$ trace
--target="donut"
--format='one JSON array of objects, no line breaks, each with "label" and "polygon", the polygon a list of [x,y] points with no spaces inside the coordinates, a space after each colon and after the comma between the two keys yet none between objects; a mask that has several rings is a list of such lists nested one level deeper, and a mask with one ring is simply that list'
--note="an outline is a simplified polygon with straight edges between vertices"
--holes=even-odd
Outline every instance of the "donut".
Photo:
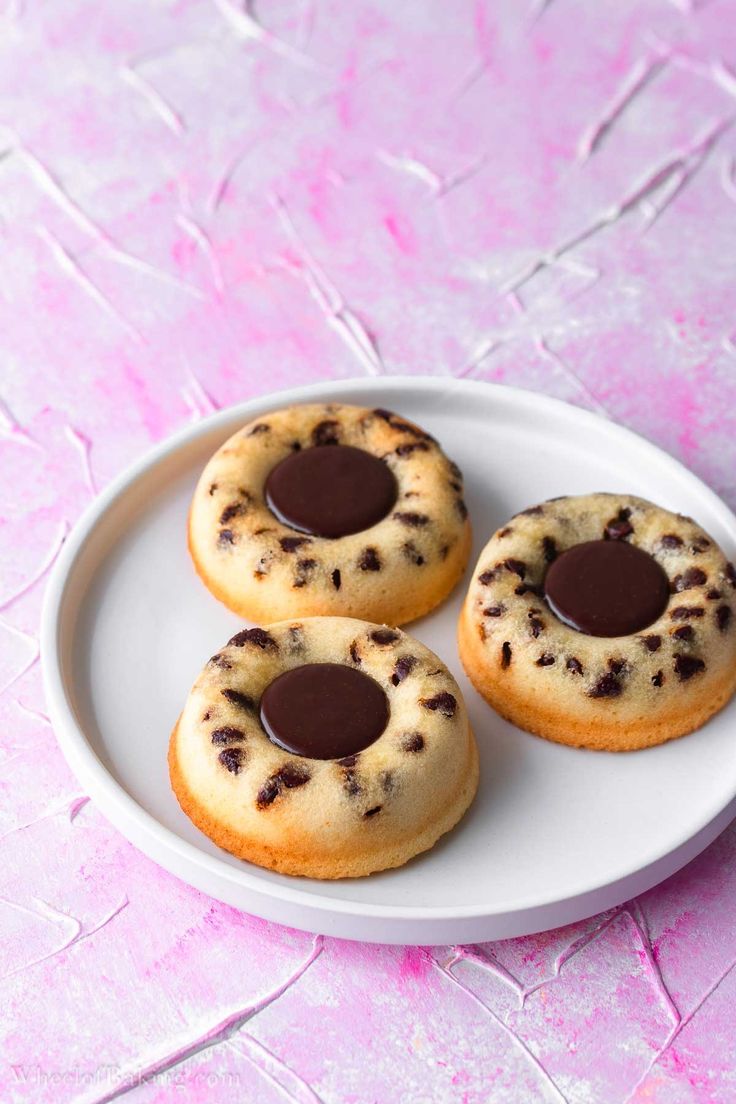
[{"label": "donut", "polygon": [[169,741],[169,768],[172,788],[185,814],[217,845],[245,860],[283,873],[326,879],[360,876],[400,865],[429,848],[458,822],[474,798],[478,782],[477,751],[461,693],[449,670],[430,650],[400,630],[351,618],[307,618],[241,630],[205,666],[194,685]]},{"label": "donut", "polygon": [[258,622],[319,615],[348,616],[398,625],[420,617],[440,603],[460,579],[468,560],[471,536],[460,471],[429,434],[391,411],[334,404],[309,404],[275,411],[246,425],[222,445],[207,464],[198,483],[189,512],[188,543],[195,568],[209,590],[239,616]]},{"label": "donut", "polygon": [[461,661],[474,687],[501,716],[532,733],[571,746],[621,751],[649,747],[696,730],[727,703],[736,688],[736,571],[714,540],[689,517],[667,511],[641,498],[600,492],[584,496],[555,498],[520,512],[496,532],[481,553],[459,618],[458,639]]}]

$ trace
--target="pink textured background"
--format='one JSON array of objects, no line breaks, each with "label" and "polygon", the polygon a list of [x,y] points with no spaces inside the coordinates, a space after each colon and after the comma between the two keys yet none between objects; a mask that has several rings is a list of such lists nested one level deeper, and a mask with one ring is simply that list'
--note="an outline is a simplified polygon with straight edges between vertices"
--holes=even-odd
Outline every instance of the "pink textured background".
[{"label": "pink textured background", "polygon": [[473,375],[541,390],[609,414],[676,453],[736,507],[736,5],[725,0],[423,0],[266,0],[246,9],[231,0],[56,0],[2,0],[0,32],[0,497],[0,953],[1,1099],[64,1102],[258,1101],[315,1104],[455,1101],[686,1104],[736,1100],[736,833],[732,827],[688,869],[622,909],[560,931],[476,948],[391,949],[315,939],[237,913],[164,874],[110,828],[70,776],[45,717],[36,655],[43,576],[66,531],[95,491],[151,444],[191,418],[256,393],[312,379],[398,372]]}]

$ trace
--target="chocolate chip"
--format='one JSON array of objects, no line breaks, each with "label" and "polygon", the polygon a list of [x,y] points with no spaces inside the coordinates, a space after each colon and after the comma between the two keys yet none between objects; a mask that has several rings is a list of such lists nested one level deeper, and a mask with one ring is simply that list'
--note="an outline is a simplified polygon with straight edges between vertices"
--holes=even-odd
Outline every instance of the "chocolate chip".
[{"label": "chocolate chip", "polygon": [[544,561],[550,563],[554,561],[558,555],[556,544],[553,538],[545,536],[542,541]]},{"label": "chocolate chip", "polygon": [[407,443],[398,446],[395,450],[396,454],[401,457],[405,457],[410,455],[416,451],[429,451],[429,444],[423,441]]},{"label": "chocolate chip", "polygon": [[341,759],[337,760],[338,765],[345,767],[354,767],[358,760],[358,754],[356,753],[345,757]]},{"label": "chocolate chip", "polygon": [[413,512],[394,512],[393,518],[410,527],[419,528],[426,526],[431,521],[427,515]]},{"label": "chocolate chip", "polygon": [[711,542],[708,539],[700,537],[695,539],[690,546],[692,553],[697,554],[704,552],[709,547]]},{"label": "chocolate chip", "polygon": [[304,650],[304,641],[303,626],[300,624],[295,624],[290,626],[288,631],[289,637],[290,650],[294,653],[298,653]]},{"label": "chocolate chip", "polygon": [[410,655],[406,655],[399,658],[396,663],[394,668],[394,672],[391,677],[391,681],[394,686],[398,686],[403,681],[407,678],[418,662],[416,657]]},{"label": "chocolate chip", "polygon": [[549,653],[545,653],[540,656],[536,662],[536,665],[540,667],[545,667],[553,665],[555,662],[555,657]]},{"label": "chocolate chip", "polygon": [[701,618],[704,614],[704,610],[700,607],[692,607],[680,606],[682,607],[677,607],[671,611],[670,616],[672,620],[686,620],[692,618]]},{"label": "chocolate chip", "polygon": [[588,696],[596,698],[618,697],[622,691],[622,687],[615,674],[610,672],[600,677],[596,684],[588,692]]},{"label": "chocolate chip", "polygon": [[377,571],[381,570],[381,563],[376,549],[372,547],[367,547],[362,553],[358,565],[361,570],[366,571]]},{"label": "chocolate chip", "polygon": [[297,560],[297,574],[293,583],[293,588],[300,588],[306,586],[309,581],[309,577],[312,571],[317,565],[317,560],[309,558],[305,558]]},{"label": "chocolate chip", "polygon": [[382,810],[382,805],[377,805],[367,810],[364,814],[364,818],[371,818],[378,814]]},{"label": "chocolate chip", "polygon": [[618,675],[626,669],[627,665],[625,660],[619,659],[609,658],[608,663],[609,670],[615,675]]},{"label": "chocolate chip", "polygon": [[212,482],[209,487],[208,492],[210,496],[214,495],[214,494],[218,488],[218,482]]},{"label": "chocolate chip", "polygon": [[218,653],[212,656],[209,661],[210,664],[224,670],[228,670],[232,668],[232,664],[222,655]]},{"label": "chocolate chip", "polygon": [[535,505],[519,512],[516,516],[539,516],[544,514],[544,508],[540,505]]},{"label": "chocolate chip", "polygon": [[620,540],[624,539],[632,534],[634,530],[629,521],[631,514],[630,508],[622,508],[616,517],[610,520],[605,527],[604,532],[604,539],[611,540]]},{"label": "chocolate chip", "polygon": [[691,625],[683,625],[678,628],[672,633],[672,637],[680,641],[684,641],[691,642],[694,638],[694,630]]},{"label": "chocolate chip", "polygon": [[251,710],[254,708],[254,703],[251,697],[234,689],[228,688],[221,691],[222,696],[226,698],[230,703],[244,709]]},{"label": "chocolate chip", "polygon": [[403,420],[400,416],[393,412],[382,408],[375,408],[372,413],[387,422],[392,428],[400,430],[416,438],[429,441],[435,441],[431,436],[417,427]]},{"label": "chocolate chip", "polygon": [[512,651],[510,642],[506,641],[502,644],[501,657],[501,664],[502,668],[508,668],[510,665],[512,657]]},{"label": "chocolate chip", "polygon": [[331,577],[334,589],[339,591],[341,586],[341,574],[340,569],[335,568],[332,572]]},{"label": "chocolate chip", "polygon": [[705,666],[703,660],[690,656],[678,654],[675,657],[674,669],[680,681],[686,681],[698,673],[704,670]]},{"label": "chocolate chip", "polygon": [[496,536],[499,538],[504,538],[513,533],[513,527],[508,526],[499,531]]},{"label": "chocolate chip", "polygon": [[710,588],[705,597],[709,600],[719,600],[722,596],[722,592],[716,588]]},{"label": "chocolate chip", "polygon": [[458,498],[456,501],[456,509],[462,521],[466,520],[468,516],[468,509],[464,499]]},{"label": "chocolate chip", "polygon": [[402,749],[408,753],[417,753],[423,750],[425,746],[425,741],[422,733],[414,732],[405,735],[402,741]]},{"label": "chocolate chip", "polygon": [[228,505],[222,512],[219,520],[221,525],[225,525],[233,518],[242,515],[245,511],[245,507],[243,503],[236,502]]},{"label": "chocolate chip", "polygon": [[359,795],[362,791],[362,787],[354,770],[346,767],[343,771],[343,787],[346,793],[352,797]]},{"label": "chocolate chip", "polygon": [[690,589],[707,583],[707,575],[700,568],[692,567],[686,570],[683,574],[679,574],[672,580],[672,588],[674,592],[679,592]]},{"label": "chocolate chip", "polygon": [[230,726],[224,726],[214,730],[211,734],[211,740],[214,745],[222,745],[241,740],[245,738],[245,734],[241,729]]},{"label": "chocolate chip", "polygon": [[662,686],[665,681],[663,671],[659,670],[651,679],[651,683],[658,688]]},{"label": "chocolate chip", "polygon": [[400,633],[389,628],[381,628],[370,633],[370,639],[380,645],[386,645],[391,644],[400,639]]},{"label": "chocolate chip", "polygon": [[454,696],[448,692],[444,691],[428,699],[420,699],[420,704],[425,708],[429,710],[441,713],[444,717],[450,717],[454,716],[457,706],[457,702]]},{"label": "chocolate chip", "polygon": [[229,640],[228,644],[232,646],[241,647],[247,644],[251,644],[260,648],[263,650],[270,649],[278,650],[278,645],[274,638],[265,630],[258,627],[242,630],[236,634]]},{"label": "chocolate chip", "polygon": [[496,575],[495,569],[482,572],[478,577],[478,581],[480,584],[485,586],[490,584],[495,579]]},{"label": "chocolate chip", "polygon": [[544,629],[544,622],[536,617],[530,616],[529,623],[529,627],[532,637],[537,638]]},{"label": "chocolate chip", "polygon": [[242,768],[244,760],[244,752],[242,748],[231,747],[225,749],[219,753],[218,760],[229,772],[237,775]]},{"label": "chocolate chip", "polygon": [[234,545],[237,538],[232,529],[228,528],[224,528],[219,531],[218,538],[218,545],[223,548]]},{"label": "chocolate chip", "polygon": [[544,592],[542,587],[535,585],[525,583],[516,587],[514,593],[518,596],[524,596],[530,593],[540,598],[544,598]]},{"label": "chocolate chip", "polygon": [[203,714],[202,719],[202,721],[205,722],[211,719],[211,712],[212,711],[208,710]]},{"label": "chocolate chip", "polygon": [[284,789],[292,789],[306,784],[310,779],[311,775],[306,768],[293,764],[286,764],[267,779],[257,794],[256,803],[258,808],[262,809],[272,804]]},{"label": "chocolate chip", "polygon": [[393,772],[390,770],[383,770],[379,776],[379,780],[384,793],[389,794],[394,790],[395,781]]},{"label": "chocolate chip", "polygon": [[731,622],[732,612],[728,606],[722,605],[716,611],[716,620],[718,628],[721,632],[725,632]]},{"label": "chocolate chip", "polygon": [[727,562],[725,569],[725,573],[728,580],[731,583],[732,587],[736,589],[736,569],[732,562]]},{"label": "chocolate chip", "polygon": [[455,480],[450,480],[449,483],[450,488],[458,494],[462,489],[462,484]]},{"label": "chocolate chip", "polygon": [[350,646],[349,650],[351,658],[356,665],[361,665],[361,659],[359,654],[357,641],[353,641]]},{"label": "chocolate chip", "polygon": [[339,442],[339,423],[335,420],[324,420],[316,425],[312,431],[311,437],[313,445],[321,447],[331,445],[337,445]]},{"label": "chocolate chip", "polygon": [[662,641],[661,635],[652,634],[647,636],[640,638],[642,643],[649,652],[655,652],[660,648]]},{"label": "chocolate chip", "polygon": [[496,618],[502,616],[506,609],[506,608],[502,603],[497,605],[489,606],[483,610],[483,615]]},{"label": "chocolate chip", "polygon": [[518,575],[523,580],[526,574],[527,566],[525,562],[512,558],[508,558],[503,563],[503,565],[508,571]]},{"label": "chocolate chip", "polygon": [[661,546],[667,549],[674,549],[682,546],[683,542],[681,538],[674,534],[666,534],[661,537]]},{"label": "chocolate chip", "polygon": [[307,537],[282,537],[279,541],[282,550],[287,553],[293,553],[305,545],[312,543],[311,538]]},{"label": "chocolate chip", "polygon": [[450,471],[457,480],[463,480],[463,473],[458,464],[451,460],[450,459],[449,464]]},{"label": "chocolate chip", "polygon": [[418,550],[413,542],[409,541],[404,543],[402,547],[402,551],[405,557],[412,563],[417,566],[422,566],[425,562],[425,558]]},{"label": "chocolate chip", "polygon": [[444,561],[447,557],[449,550],[449,544],[443,544],[440,549],[440,558]]},{"label": "chocolate chip", "polygon": [[582,664],[580,662],[576,657],[569,657],[566,662],[566,668],[575,674],[581,675],[584,673]]}]

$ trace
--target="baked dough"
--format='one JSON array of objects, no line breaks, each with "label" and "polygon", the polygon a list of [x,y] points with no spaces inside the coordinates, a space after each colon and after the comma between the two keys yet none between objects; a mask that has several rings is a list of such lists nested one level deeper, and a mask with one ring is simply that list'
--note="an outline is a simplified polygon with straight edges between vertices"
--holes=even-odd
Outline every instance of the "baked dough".
[{"label": "baked dough", "polygon": [[[184,813],[215,843],[245,860],[286,873],[327,879],[362,875],[401,864],[428,848],[457,823],[471,803],[478,784],[478,754],[459,687],[443,663],[423,645],[400,630],[352,619],[314,618],[243,630],[209,661],[195,683],[170,740],[169,761],[171,784]],[[265,690],[282,673],[308,663],[339,663],[364,673],[384,690],[391,714],[381,735],[361,752],[337,760],[310,758],[285,751],[267,736],[260,719],[259,703]]]},{"label": "baked dough", "polygon": [[[548,739],[575,746],[611,750],[630,750],[654,745],[695,730],[726,704],[736,688],[736,624],[734,618],[736,572],[714,540],[689,517],[671,513],[639,497],[603,493],[554,499],[519,513],[495,533],[479,556],[459,621],[459,646],[462,662],[472,683],[497,712],[520,727]],[[583,541],[624,540],[652,556],[666,574],[671,592],[661,616],[641,631],[624,636],[604,637],[578,632],[553,614],[545,599],[544,582],[549,565],[562,553]]]}]

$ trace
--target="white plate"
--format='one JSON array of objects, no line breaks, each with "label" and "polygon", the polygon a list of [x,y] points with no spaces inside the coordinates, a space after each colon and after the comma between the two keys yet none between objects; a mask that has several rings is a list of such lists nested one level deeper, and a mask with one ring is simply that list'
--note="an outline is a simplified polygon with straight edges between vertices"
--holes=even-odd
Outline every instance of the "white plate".
[{"label": "white plate", "polygon": [[145,853],[192,885],[246,911],[297,927],[362,940],[428,944],[478,941],[527,933],[579,919],[645,890],[683,865],[716,837],[736,811],[736,701],[696,734],[652,750],[620,755],[572,750],[522,733],[498,718],[471,688],[460,667],[454,638],[463,585],[440,610],[409,628],[447,662],[464,690],[481,752],[481,780],[477,799],[459,827],[430,852],[396,871],[332,883],[290,878],[233,859],[197,831],[180,810],[168,786],[166,751],[169,733],[198,670],[241,623],[213,599],[194,574],[185,547],[185,518],[195,480],[211,452],[244,421],[289,403],[330,399],[395,409],[430,430],[464,470],[475,539],[472,563],[491,532],[515,511],[553,495],[604,490],[638,494],[695,517],[733,555],[736,545],[736,518],[710,490],[672,458],[625,429],[563,403],[519,390],[470,381],[396,378],[323,383],[243,403],[176,434],[113,483],[82,518],[58,559],[48,589],[41,631],[47,702],[63,752],[80,781],[109,820]]}]

